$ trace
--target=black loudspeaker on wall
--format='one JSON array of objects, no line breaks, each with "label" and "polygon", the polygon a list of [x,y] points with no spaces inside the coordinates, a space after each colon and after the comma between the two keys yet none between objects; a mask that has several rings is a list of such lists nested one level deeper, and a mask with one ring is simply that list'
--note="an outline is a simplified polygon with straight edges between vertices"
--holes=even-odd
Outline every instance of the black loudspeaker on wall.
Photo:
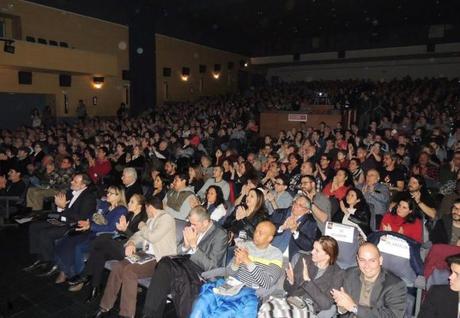
[{"label": "black loudspeaker on wall", "polygon": [[24,84],[31,85],[32,83],[32,72],[19,71],[18,74],[18,83],[20,84]]},{"label": "black loudspeaker on wall", "polygon": [[166,77],[170,77],[172,72],[171,68],[166,67],[164,68],[163,69],[163,76]]},{"label": "black loudspeaker on wall", "polygon": [[71,75],[65,74],[60,74],[59,77],[59,85],[62,87],[71,87]]}]

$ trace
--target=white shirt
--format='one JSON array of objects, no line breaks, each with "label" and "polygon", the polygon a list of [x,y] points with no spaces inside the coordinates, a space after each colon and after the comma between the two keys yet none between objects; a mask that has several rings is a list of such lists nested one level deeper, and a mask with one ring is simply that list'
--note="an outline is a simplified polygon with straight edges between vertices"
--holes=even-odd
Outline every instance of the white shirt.
[{"label": "white shirt", "polygon": [[[86,188],[86,187],[84,188],[76,191],[72,191],[72,199],[69,201],[68,208],[72,207],[72,206],[77,199],[80,195]],[[58,213],[59,212],[61,212],[65,209],[59,208],[57,208]]]}]

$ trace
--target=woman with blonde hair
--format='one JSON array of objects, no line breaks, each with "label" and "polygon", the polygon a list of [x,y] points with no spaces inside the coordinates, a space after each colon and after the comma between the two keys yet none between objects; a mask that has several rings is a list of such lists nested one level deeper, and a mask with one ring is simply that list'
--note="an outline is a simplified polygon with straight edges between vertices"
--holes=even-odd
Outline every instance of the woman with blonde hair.
[{"label": "woman with blonde hair", "polygon": [[56,279],[56,283],[64,283],[68,277],[73,277],[82,272],[84,265],[84,254],[88,252],[91,243],[96,237],[102,233],[115,233],[117,229],[116,225],[119,221],[121,217],[128,214],[124,191],[121,186],[110,186],[107,191],[107,199],[108,207],[104,212],[104,209],[94,213],[91,220],[84,220],[78,221],[77,227],[66,235],[63,239],[58,242],[56,246],[56,262],[61,272]]}]

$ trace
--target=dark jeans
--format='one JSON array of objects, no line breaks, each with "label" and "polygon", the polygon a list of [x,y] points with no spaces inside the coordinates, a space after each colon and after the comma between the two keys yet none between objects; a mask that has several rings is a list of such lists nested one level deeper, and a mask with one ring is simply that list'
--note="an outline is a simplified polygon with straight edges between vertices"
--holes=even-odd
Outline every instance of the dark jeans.
[{"label": "dark jeans", "polygon": [[92,280],[92,286],[97,287],[101,284],[102,276],[104,270],[105,262],[109,260],[123,260],[125,256],[124,249],[125,251],[124,244],[127,240],[120,241],[112,239],[112,235],[104,235],[104,234],[95,238],[91,244],[89,258],[88,258],[84,272],[84,274],[91,276]]}]

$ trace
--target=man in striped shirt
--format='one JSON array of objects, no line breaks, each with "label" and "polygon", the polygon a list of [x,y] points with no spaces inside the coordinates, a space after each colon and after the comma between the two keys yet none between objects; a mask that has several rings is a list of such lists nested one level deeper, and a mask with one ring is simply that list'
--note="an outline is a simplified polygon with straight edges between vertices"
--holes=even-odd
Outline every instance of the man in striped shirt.
[{"label": "man in striped shirt", "polygon": [[282,253],[279,249],[270,244],[276,231],[274,224],[269,221],[262,221],[257,226],[253,237],[253,241],[242,243],[236,247],[235,255],[230,265],[225,268],[216,269],[202,274],[203,277],[208,278],[219,276],[226,276],[225,284],[222,285],[222,280],[215,283],[210,283],[203,285],[201,294],[194,305],[190,318],[196,318],[208,316],[218,317],[222,315],[228,317],[256,317],[257,313],[258,303],[257,295],[263,296],[268,294],[268,290],[276,284],[282,274],[282,262],[283,258]]},{"label": "man in striped shirt", "polygon": [[268,289],[274,285],[282,273],[282,252],[277,248],[270,244],[276,231],[275,225],[267,220],[258,224],[254,233],[253,241],[246,242],[239,245],[235,250],[235,255],[227,274],[236,278],[247,286],[256,289],[260,287]]}]

